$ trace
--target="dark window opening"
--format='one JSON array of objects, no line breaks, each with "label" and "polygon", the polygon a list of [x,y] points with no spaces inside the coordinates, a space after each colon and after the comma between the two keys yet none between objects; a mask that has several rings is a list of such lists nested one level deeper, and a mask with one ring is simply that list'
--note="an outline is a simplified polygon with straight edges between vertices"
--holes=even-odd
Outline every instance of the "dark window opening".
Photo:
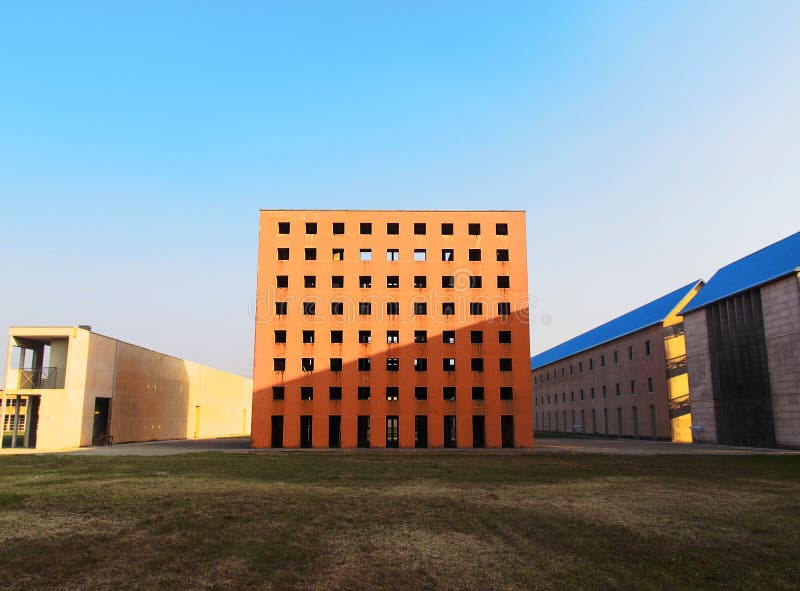
[{"label": "dark window opening", "polygon": [[443,302],[442,305],[442,314],[446,316],[453,315],[455,314],[455,302]]},{"label": "dark window opening", "polygon": [[359,305],[359,315],[370,315],[371,313],[371,303],[369,302],[360,302]]},{"label": "dark window opening", "polygon": [[427,358],[414,358],[414,370],[418,372],[427,372]]},{"label": "dark window opening", "polygon": [[331,330],[330,335],[330,342],[333,343],[343,343],[343,331],[339,330]]},{"label": "dark window opening", "polygon": [[358,370],[363,372],[367,372],[371,370],[371,358],[358,358]]},{"label": "dark window opening", "polygon": [[302,331],[302,342],[308,344],[313,344],[314,342],[315,332],[312,330],[306,330]]},{"label": "dark window opening", "polygon": [[510,288],[510,280],[509,276],[497,276],[497,287],[501,289],[506,289]]},{"label": "dark window opening", "polygon": [[395,386],[386,386],[386,400],[393,401],[397,401],[399,397],[399,388]]},{"label": "dark window opening", "polygon": [[444,345],[445,344],[455,344],[455,331],[443,331],[442,336]]},{"label": "dark window opening", "polygon": [[359,386],[357,390],[357,396],[358,400],[369,400],[371,392],[369,386]]},{"label": "dark window opening", "polygon": [[453,235],[453,224],[451,223],[442,223],[441,226],[441,234],[444,235]]},{"label": "dark window opening", "polygon": [[271,418],[271,448],[279,448],[283,447],[283,427],[284,417],[273,415]]},{"label": "dark window opening", "polygon": [[472,400],[484,400],[485,395],[485,391],[484,387],[480,386],[472,386]]},{"label": "dark window opening", "polygon": [[306,230],[306,234],[317,234],[317,223],[313,222],[306,222],[305,226]]},{"label": "dark window opening", "polygon": [[455,358],[443,358],[442,363],[443,371],[448,372],[455,372]]},{"label": "dark window opening", "polygon": [[453,262],[454,260],[454,250],[452,249],[442,249],[442,261],[447,262]]},{"label": "dark window opening", "polygon": [[442,276],[441,281],[442,284],[442,288],[449,289],[455,288],[454,287],[455,279],[452,275],[450,276]]},{"label": "dark window opening", "polygon": [[478,302],[473,302],[469,304],[470,315],[481,315],[483,314],[482,303]]},{"label": "dark window opening", "polygon": [[414,390],[415,392],[415,399],[418,400],[427,400],[427,387],[421,386],[416,386]]},{"label": "dark window opening", "polygon": [[335,261],[343,261],[344,259],[344,249],[342,248],[336,248],[332,249],[332,260]]},{"label": "dark window opening", "polygon": [[496,235],[508,235],[508,225],[505,223],[497,223],[496,226]]},{"label": "dark window opening", "polygon": [[342,400],[342,388],[339,386],[329,386],[329,396],[330,400]]},{"label": "dark window opening", "polygon": [[481,233],[481,227],[479,223],[472,223],[468,224],[468,234],[471,235],[480,235]]},{"label": "dark window opening", "polygon": [[288,303],[286,302],[275,302],[276,312],[277,315],[287,315],[288,311]]},{"label": "dark window opening", "polygon": [[414,276],[414,287],[417,288],[426,288],[427,284],[426,276]]},{"label": "dark window opening", "polygon": [[370,448],[370,416],[358,416],[357,421],[357,446],[360,448]]},{"label": "dark window opening", "polygon": [[301,358],[301,368],[303,372],[314,372],[314,358]]},{"label": "dark window opening", "polygon": [[371,343],[371,331],[367,330],[359,330],[358,342],[362,344],[367,344]]},{"label": "dark window opening", "polygon": [[498,336],[498,342],[502,344],[508,344],[512,342],[512,335],[511,331],[499,331]]},{"label": "dark window opening", "polygon": [[279,234],[289,234],[290,232],[290,223],[288,222],[279,222],[278,225],[278,230]]},{"label": "dark window opening", "polygon": [[386,311],[387,315],[399,315],[400,310],[400,306],[399,302],[386,302]]},{"label": "dark window opening", "polygon": [[469,287],[472,288],[482,288],[482,277],[480,276],[469,276]]},{"label": "dark window opening", "polygon": [[395,372],[399,371],[399,358],[386,358],[386,371],[391,372]]},{"label": "dark window opening", "polygon": [[387,288],[399,288],[399,276],[387,276]]},{"label": "dark window opening", "polygon": [[360,223],[360,234],[365,235],[373,234],[372,233],[372,224],[370,223]]},{"label": "dark window opening", "polygon": [[277,250],[277,259],[283,261],[289,260],[289,249],[287,248],[280,248],[278,249]]},{"label": "dark window opening", "polygon": [[332,226],[332,233],[335,235],[339,235],[344,234],[345,230],[345,224],[343,223],[333,223]]},{"label": "dark window opening", "polygon": [[479,249],[469,249],[468,252],[468,260],[471,261],[481,261],[481,250]]},{"label": "dark window opening", "polygon": [[499,367],[500,371],[512,371],[512,359],[510,358],[500,358],[499,361]]},{"label": "dark window opening", "polygon": [[304,276],[304,287],[307,288],[316,288],[316,276]]},{"label": "dark window opening", "polygon": [[496,254],[496,260],[502,262],[508,262],[509,260],[509,251],[506,249],[497,249]]},{"label": "dark window opening", "polygon": [[471,370],[474,372],[484,372],[484,362],[483,358],[471,358]]},{"label": "dark window opening", "polygon": [[331,280],[331,284],[332,288],[344,288],[344,277],[342,276],[332,276]]},{"label": "dark window opening", "polygon": [[342,315],[344,312],[344,303],[342,302],[332,302],[331,305],[331,314],[334,315]]},{"label": "dark window opening", "polygon": [[284,400],[285,396],[285,387],[281,386],[272,386],[272,394],[273,400]]},{"label": "dark window opening", "polygon": [[399,418],[396,416],[386,416],[386,448],[397,448],[399,445]]},{"label": "dark window opening", "polygon": [[304,386],[300,388],[301,392],[301,400],[313,400],[313,387],[308,386]]},{"label": "dark window opening", "polygon": [[427,341],[427,331],[423,330],[416,330],[414,333],[414,342],[417,343],[426,343]]},{"label": "dark window opening", "polygon": [[413,228],[415,236],[416,235],[425,235],[426,233],[426,224],[424,223],[414,223]]},{"label": "dark window opening", "polygon": [[288,276],[283,275],[279,275],[278,277],[277,275],[277,287],[280,288],[288,288]]},{"label": "dark window opening", "polygon": [[471,331],[470,339],[471,343],[476,344],[484,343],[483,342],[483,331],[477,330],[479,331]]},{"label": "dark window opening", "polygon": [[330,358],[330,371],[335,372],[341,372],[343,367],[343,362],[342,358]]},{"label": "dark window opening", "polygon": [[413,304],[414,314],[417,315],[427,315],[427,304],[424,302],[416,302]]},{"label": "dark window opening", "polygon": [[443,400],[452,401],[456,399],[456,388],[451,386],[444,386],[443,389]]},{"label": "dark window opening", "polygon": [[360,276],[359,279],[359,287],[362,288],[371,288],[372,286],[371,276]]},{"label": "dark window opening", "polygon": [[395,330],[387,330],[387,343],[390,344],[397,344],[399,341],[399,331]]},{"label": "dark window opening", "polygon": [[308,261],[316,260],[316,248],[305,248],[305,260]]},{"label": "dark window opening", "polygon": [[508,302],[498,302],[498,314],[501,316],[507,316],[511,314],[511,304]]},{"label": "dark window opening", "polygon": [[286,330],[275,330],[274,333],[274,342],[277,343],[286,343]]},{"label": "dark window opening", "polygon": [[485,448],[485,417],[481,415],[476,415],[472,417],[472,435],[473,439],[472,444],[473,448]]},{"label": "dark window opening", "polygon": [[398,235],[399,233],[399,224],[397,223],[387,223],[387,234],[390,235]]},{"label": "dark window opening", "polygon": [[513,388],[509,386],[500,386],[500,400],[513,400]]}]

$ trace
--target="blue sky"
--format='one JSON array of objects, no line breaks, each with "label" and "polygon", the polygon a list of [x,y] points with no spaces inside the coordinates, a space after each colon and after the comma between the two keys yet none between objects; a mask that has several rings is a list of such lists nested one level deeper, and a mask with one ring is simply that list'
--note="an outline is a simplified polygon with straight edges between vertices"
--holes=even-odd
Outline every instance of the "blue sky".
[{"label": "blue sky", "polygon": [[257,224],[259,208],[526,209],[531,292],[535,297],[533,346],[536,353],[697,278],[708,278],[719,266],[800,229],[800,3],[794,2],[309,2],[76,2],[3,3],[0,15],[0,328],[12,324],[90,324],[105,334],[249,376],[252,368],[252,326],[248,307],[255,290]]}]

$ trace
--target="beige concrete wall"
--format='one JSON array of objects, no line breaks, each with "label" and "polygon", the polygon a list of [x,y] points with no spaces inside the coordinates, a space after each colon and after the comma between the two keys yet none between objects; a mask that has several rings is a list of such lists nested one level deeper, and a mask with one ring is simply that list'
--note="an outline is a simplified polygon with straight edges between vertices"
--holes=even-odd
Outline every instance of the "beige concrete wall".
[{"label": "beige concrete wall", "polygon": [[[177,439],[197,436],[208,437],[249,434],[252,391],[252,380],[96,334],[92,334],[92,353],[88,365],[83,445],[91,445],[92,417],[95,397],[109,397],[113,386],[111,413],[111,433],[116,444],[120,442]],[[116,383],[114,384],[114,360],[116,356]],[[195,425],[199,407],[200,425]]]},{"label": "beige concrete wall", "polygon": [[800,447],[800,277],[795,274],[761,288],[763,316],[776,440],[779,446],[792,447]]},{"label": "beige concrete wall", "polygon": [[[68,449],[92,444],[95,399],[111,398],[111,434],[116,442],[176,439],[195,436],[206,437],[249,434],[252,393],[252,380],[153,351],[75,327],[11,327],[9,331],[9,348],[20,338],[52,341],[51,362],[64,363],[64,387],[56,389],[18,390],[16,372],[9,371],[10,355],[7,356],[7,384],[15,386],[6,390],[6,397],[19,394],[40,396],[37,449]],[[201,419],[199,425],[194,424],[198,415]]]},{"label": "beige concrete wall", "polygon": [[698,442],[717,443],[714,398],[711,367],[709,353],[709,343],[705,308],[690,313],[684,317],[684,326],[687,356],[687,366],[689,378],[689,386],[691,394],[691,409],[693,428],[693,441]]}]

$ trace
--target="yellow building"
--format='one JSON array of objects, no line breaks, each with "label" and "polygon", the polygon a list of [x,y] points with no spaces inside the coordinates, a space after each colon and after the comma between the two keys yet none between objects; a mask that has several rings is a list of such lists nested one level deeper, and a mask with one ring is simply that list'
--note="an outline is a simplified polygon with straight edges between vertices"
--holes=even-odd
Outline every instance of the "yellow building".
[{"label": "yellow building", "polygon": [[[12,422],[21,426],[14,445],[55,450],[109,443],[212,437],[249,434],[252,393],[252,380],[157,352],[92,332],[90,327],[9,327],[5,390],[0,398],[0,415]],[[25,419],[17,419],[17,409],[24,412]],[[5,443],[10,446],[8,432]]]}]

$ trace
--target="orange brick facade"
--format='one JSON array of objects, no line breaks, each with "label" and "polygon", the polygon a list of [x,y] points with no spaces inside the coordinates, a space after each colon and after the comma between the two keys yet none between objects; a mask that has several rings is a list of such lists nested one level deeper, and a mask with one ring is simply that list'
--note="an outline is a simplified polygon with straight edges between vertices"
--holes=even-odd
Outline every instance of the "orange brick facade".
[{"label": "orange brick facade", "polygon": [[261,211],[256,315],[252,447],[461,447],[531,447],[533,443],[533,410],[530,375],[525,212],[363,211]]}]

